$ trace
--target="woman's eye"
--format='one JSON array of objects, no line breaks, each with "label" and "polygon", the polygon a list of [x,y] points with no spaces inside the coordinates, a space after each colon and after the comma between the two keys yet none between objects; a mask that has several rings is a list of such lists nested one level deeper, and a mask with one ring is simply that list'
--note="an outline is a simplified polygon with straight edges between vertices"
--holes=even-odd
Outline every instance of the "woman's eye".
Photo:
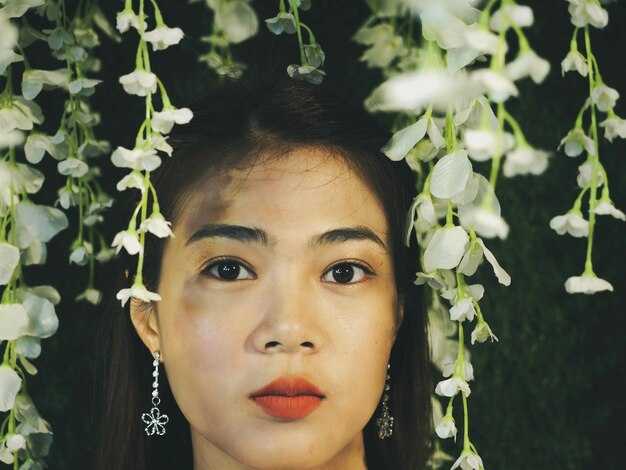
[{"label": "woman's eye", "polygon": [[207,266],[202,272],[214,278],[226,281],[230,281],[246,279],[254,279],[254,274],[241,263],[234,260],[222,260],[224,261],[215,262]]},{"label": "woman's eye", "polygon": [[345,284],[358,282],[364,279],[366,275],[370,275],[374,274],[373,272],[364,266],[354,263],[349,263],[345,263],[337,264],[327,271],[323,278],[326,281]]}]

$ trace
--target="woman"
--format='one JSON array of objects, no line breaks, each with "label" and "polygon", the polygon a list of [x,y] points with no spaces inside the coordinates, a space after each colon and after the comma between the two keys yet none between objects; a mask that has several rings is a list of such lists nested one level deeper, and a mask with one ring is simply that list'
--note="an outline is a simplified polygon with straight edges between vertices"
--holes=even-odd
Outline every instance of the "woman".
[{"label": "woman", "polygon": [[[152,175],[163,215],[171,222],[175,238],[146,237],[144,285],[162,299],[148,304],[133,300],[123,308],[114,300],[109,314],[103,316],[102,350],[106,357],[106,384],[96,468],[101,469],[418,469],[424,468],[429,447],[431,386],[424,309],[420,292],[412,282],[419,267],[419,249],[404,246],[404,220],[414,193],[414,179],[406,164],[391,162],[378,150],[389,138],[365,112],[347,105],[322,87],[287,78],[224,84],[195,102],[193,121],[174,130],[169,141],[175,151]],[[145,431],[154,386],[160,413],[168,415],[170,420],[151,437]],[[118,290],[131,285],[137,258],[124,256]],[[161,375],[153,384],[153,363]]]}]

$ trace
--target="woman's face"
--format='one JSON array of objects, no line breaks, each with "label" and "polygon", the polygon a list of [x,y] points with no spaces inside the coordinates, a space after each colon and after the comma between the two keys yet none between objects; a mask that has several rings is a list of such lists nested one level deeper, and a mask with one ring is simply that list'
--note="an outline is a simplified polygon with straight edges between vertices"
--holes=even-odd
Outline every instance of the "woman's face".
[{"label": "woman's face", "polygon": [[[384,387],[387,365],[395,334],[396,300],[388,224],[381,205],[372,191],[336,157],[316,148],[299,148],[283,158],[265,161],[248,169],[229,170],[222,175],[209,178],[192,192],[173,226],[175,237],[166,241],[158,292],[161,296],[147,324],[140,324],[142,313],[135,303],[130,310],[139,333],[151,351],[159,349],[174,396],[191,429],[195,468],[242,469],[344,469],[365,468],[362,430],[376,409]],[[284,384],[258,392],[277,379]],[[304,380],[316,388],[297,387]]]}]

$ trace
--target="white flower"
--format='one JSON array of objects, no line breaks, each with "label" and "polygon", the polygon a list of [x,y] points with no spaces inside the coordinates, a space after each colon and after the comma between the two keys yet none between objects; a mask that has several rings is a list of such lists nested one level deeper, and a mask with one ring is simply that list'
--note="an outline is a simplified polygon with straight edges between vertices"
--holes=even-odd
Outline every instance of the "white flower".
[{"label": "white flower", "polygon": [[137,148],[130,150],[120,146],[118,146],[111,156],[111,161],[116,167],[129,168],[136,170],[141,170],[152,171],[159,167],[161,163],[160,157],[156,154],[156,150],[153,148]]},{"label": "white flower", "polygon": [[124,75],[119,78],[119,81],[123,86],[126,93],[139,96],[145,96],[149,93],[155,93],[157,89],[157,78],[154,73],[139,69],[137,69],[131,73]]},{"label": "white flower", "polygon": [[[499,37],[491,32],[485,27],[480,26],[477,22],[466,27],[463,32],[463,37],[465,40],[465,44],[479,53],[484,54],[495,54],[500,46],[500,41]],[[506,47],[506,42],[502,42],[502,47]]]},{"label": "white flower", "polygon": [[489,25],[492,30],[499,32],[508,29],[511,25],[515,25],[519,27],[527,27],[532,25],[534,18],[532,9],[527,6],[512,4],[506,4],[501,8],[494,12],[491,16]]},{"label": "white flower", "polygon": [[28,314],[24,307],[21,303],[14,303],[10,304],[0,304],[0,341],[9,340],[14,340],[26,333],[29,320]]},{"label": "white flower", "polygon": [[465,252],[465,248],[469,240],[469,236],[463,227],[457,226],[453,227],[445,227],[436,230],[424,253],[424,270],[429,273],[437,269],[453,269],[459,264]]},{"label": "white flower", "polygon": [[29,318],[29,322],[26,328],[25,334],[35,337],[42,338],[47,338],[53,335],[58,330],[59,321],[55,311],[54,305],[49,299],[30,293],[26,295],[23,302],[23,306],[27,313]]},{"label": "white flower", "polygon": [[170,132],[174,124],[186,124],[192,119],[193,115],[192,111],[187,108],[182,108],[178,109],[171,107],[166,107],[160,112],[155,112],[152,119],[152,128],[163,134],[166,134]]},{"label": "white flower", "polygon": [[11,434],[7,434],[5,443],[8,450],[12,452],[16,452],[17,450],[25,448],[26,441],[23,435],[19,434],[9,433]]},{"label": "white flower", "polygon": [[64,160],[58,163],[57,166],[58,171],[61,175],[70,176],[77,178],[84,176],[89,170],[89,166],[83,161],[73,157]]},{"label": "white flower", "polygon": [[462,377],[454,376],[446,380],[441,381],[436,385],[435,393],[441,396],[451,397],[456,395],[460,390],[467,397],[471,392],[469,385]]},{"label": "white flower", "polygon": [[318,85],[322,83],[323,77],[327,74],[322,70],[321,70],[316,67],[309,65],[290,64],[287,68],[287,74],[292,78],[304,80],[314,84]]},{"label": "white flower", "polygon": [[415,285],[422,285],[427,283],[433,290],[440,290],[446,288],[447,286],[446,280],[444,278],[441,274],[437,272],[428,274],[427,273],[418,272],[416,275],[416,279],[414,282]]},{"label": "white flower", "polygon": [[514,81],[525,77],[530,76],[533,81],[538,84],[544,81],[550,69],[550,63],[546,60],[540,57],[533,50],[528,50],[518,56],[506,66],[506,73]]},{"label": "white flower", "polygon": [[130,173],[124,177],[117,183],[116,187],[118,191],[122,191],[128,188],[135,188],[139,189],[142,193],[146,190],[145,181],[143,175],[135,170]]},{"label": "white flower", "polygon": [[134,230],[125,230],[117,233],[115,236],[111,246],[116,248],[116,254],[119,253],[123,246],[126,250],[130,255],[134,255],[140,253],[143,249],[139,241],[137,234]]},{"label": "white flower", "polygon": [[122,289],[117,293],[116,298],[121,301],[123,308],[126,303],[131,297],[145,302],[158,301],[162,300],[161,299],[160,295],[149,291],[141,284],[136,283],[130,288]]},{"label": "white flower", "polygon": [[172,232],[170,228],[171,222],[165,220],[161,213],[153,213],[152,215],[142,222],[138,231],[141,232],[148,232],[152,233],[158,237],[162,238],[166,237],[170,237],[174,238],[174,234]]},{"label": "white flower", "polygon": [[466,320],[471,322],[474,318],[476,313],[473,303],[472,298],[467,297],[461,300],[456,303],[451,307],[449,311],[451,320],[460,322]]},{"label": "white flower", "polygon": [[453,436],[456,442],[457,427],[456,429],[454,418],[450,415],[446,414],[436,427],[435,430],[437,434],[440,438],[445,439]]},{"label": "white flower", "polygon": [[36,205],[29,202],[20,202],[15,209],[16,231],[16,238],[17,246],[22,249],[26,248],[35,240],[46,243],[59,232],[68,227],[68,221],[66,216],[61,210],[51,207],[40,205]]},{"label": "white flower", "polygon": [[521,145],[507,153],[503,166],[503,176],[510,177],[517,175],[533,174],[538,175],[544,172],[548,165],[548,158],[552,155],[548,152],[533,148],[527,145]]},{"label": "white flower", "polygon": [[97,261],[101,263],[105,263],[109,261],[114,258],[116,251],[111,248],[106,247],[102,247],[100,251],[97,253],[95,257]]},{"label": "white flower", "polygon": [[[580,188],[584,188],[591,185],[592,179],[592,174],[593,166],[592,162],[587,161],[578,167],[579,172],[577,176],[577,183]],[[599,167],[596,174],[596,186],[599,187],[604,184],[604,180],[603,173]]]},{"label": "white flower", "polygon": [[278,35],[284,32],[288,34],[292,34],[296,32],[296,28],[295,19],[292,13],[285,12],[279,12],[276,17],[265,19],[266,24],[268,29],[273,33]]},{"label": "white flower", "polygon": [[519,93],[517,88],[508,76],[502,73],[484,68],[471,72],[470,77],[471,81],[477,85],[483,93],[487,93],[490,99],[495,102],[498,103],[506,101],[511,96],[518,96]]},{"label": "white flower", "polygon": [[85,300],[93,305],[99,305],[101,298],[101,292],[96,289],[92,288],[88,288],[78,295],[75,299],[77,301]]},{"label": "white flower", "polygon": [[25,137],[23,132],[13,129],[0,129],[0,149],[11,147],[15,147],[19,146],[24,143]]},{"label": "white flower", "polygon": [[478,238],[477,237],[476,242],[479,243],[483,250],[484,255],[487,260],[491,265],[493,269],[498,282],[506,286],[510,285],[511,281],[511,277],[500,265],[493,254],[485,245],[482,239]]},{"label": "white flower", "polygon": [[82,266],[86,265],[89,260],[89,255],[88,251],[85,246],[80,246],[72,250],[70,254],[69,260],[70,264],[73,263]]},{"label": "white flower", "polygon": [[489,338],[491,338],[491,341],[495,340],[498,341],[498,339],[492,332],[488,324],[484,321],[479,321],[474,329],[471,334],[471,344],[473,344],[477,341],[481,343],[485,342]]},{"label": "white flower", "polygon": [[[18,62],[23,62],[23,57],[9,49],[4,49],[0,48],[0,75],[4,74],[8,66],[13,63]],[[2,28],[5,25],[0,25]]]},{"label": "white flower", "polygon": [[23,97],[31,101],[38,96],[42,89],[47,89],[64,86],[68,85],[68,77],[66,69],[49,70],[29,69],[24,71],[22,78],[22,83],[21,85]]},{"label": "white flower", "polygon": [[481,458],[476,454],[470,451],[466,451],[464,450],[459,458],[455,462],[451,468],[453,470],[460,467],[463,470],[479,470],[483,469],[483,463]]},{"label": "white flower", "polygon": [[146,28],[146,23],[144,19],[143,24],[143,28],[140,27],[139,16],[135,14],[132,9],[125,9],[118,13],[116,19],[116,27],[120,33],[124,33],[131,27],[132,27],[139,31]]},{"label": "white flower", "polygon": [[588,235],[588,221],[584,219],[579,211],[572,210],[564,215],[559,215],[550,220],[550,227],[556,231],[560,235],[567,233],[575,237],[584,237]]},{"label": "white flower", "polygon": [[466,129],[463,134],[463,140],[470,157],[476,161],[485,161],[497,155],[502,155],[511,149],[515,142],[514,136],[507,132],[500,133],[495,130],[487,129]]},{"label": "white flower", "polygon": [[578,27],[583,27],[589,24],[597,28],[604,28],[608,23],[608,12],[602,8],[598,0],[568,0],[570,3],[568,10],[571,16],[571,23]]},{"label": "white flower", "polygon": [[611,142],[615,137],[626,138],[626,121],[618,116],[616,115],[610,115],[607,119],[603,121],[598,125],[605,128],[605,138]]},{"label": "white flower", "polygon": [[469,179],[472,174],[472,166],[469,160],[467,151],[463,150],[457,150],[441,158],[435,165],[431,174],[430,185],[430,191],[433,196],[444,199],[449,199],[459,194],[465,189]]},{"label": "white flower", "polygon": [[478,185],[478,190],[474,199],[470,204],[460,204],[458,208],[460,221],[463,226],[472,228],[480,235],[487,238],[491,238],[498,237],[504,240],[508,235],[509,231],[509,227],[507,223],[501,215],[501,208],[498,200],[488,180],[483,175],[477,175]]},{"label": "white flower", "polygon": [[62,131],[58,131],[54,136],[50,136],[36,133],[30,133],[24,146],[24,150],[26,158],[29,163],[35,164],[40,162],[46,152],[57,159],[64,158],[67,153],[62,150],[62,145],[66,140],[65,135]]},{"label": "white flower", "polygon": [[607,281],[598,277],[594,274],[584,274],[580,276],[569,277],[565,283],[565,290],[570,294],[575,293],[593,294],[597,292],[608,290],[609,291],[613,291],[613,286]]},{"label": "white flower", "polygon": [[365,101],[365,108],[371,111],[407,111],[418,114],[426,107],[433,103],[434,109],[445,111],[452,104],[458,96],[463,94],[464,90],[460,77],[451,75],[444,69],[427,69],[414,72],[409,72],[398,74],[387,80],[377,87]]},{"label": "white flower", "polygon": [[411,232],[414,226],[417,233],[423,233],[427,231],[435,225],[437,221],[437,218],[434,206],[430,195],[426,193],[420,193],[415,199],[409,211],[411,218],[411,220],[407,227],[405,240],[408,245]]},{"label": "white flower", "polygon": [[[369,67],[387,68],[396,58],[404,56],[407,52],[407,48],[404,43],[404,39],[395,33],[391,24],[387,23],[383,23],[370,27],[363,27],[354,35],[353,39],[359,43],[371,46],[363,54],[359,60],[366,62]],[[271,28],[268,23],[268,28]]]},{"label": "white flower", "polygon": [[620,220],[626,220],[626,214],[620,210],[616,208],[611,200],[607,198],[602,198],[593,210],[594,213],[600,215],[610,215]]},{"label": "white flower", "polygon": [[393,161],[399,161],[406,157],[408,152],[418,143],[424,138],[427,133],[432,142],[435,147],[439,148],[446,144],[438,127],[432,118],[421,117],[417,122],[406,127],[395,133],[392,137],[380,150]]},{"label": "white flower", "polygon": [[561,141],[557,150],[560,149],[564,144],[566,156],[575,157],[582,153],[583,149],[587,151],[588,154],[595,154],[595,144],[593,140],[585,134],[582,128],[577,127],[571,130]]},{"label": "white flower", "polygon": [[10,410],[14,405],[16,396],[20,389],[22,380],[16,372],[9,366],[3,363],[0,367],[0,412],[5,412]]},{"label": "white flower", "polygon": [[603,84],[597,86],[593,89],[590,97],[592,102],[596,105],[599,110],[603,112],[607,112],[615,106],[616,102],[619,97],[619,93],[614,89]]},{"label": "white flower", "polygon": [[95,91],[94,87],[98,84],[102,82],[102,80],[93,79],[85,78],[80,78],[75,80],[74,80],[68,84],[68,89],[71,94],[79,94],[83,96],[91,96]]},{"label": "white flower", "polygon": [[173,149],[167,141],[167,136],[163,136],[158,132],[152,132],[148,145],[151,148],[162,151],[168,155],[168,156],[172,156]]},{"label": "white flower", "polygon": [[[442,372],[443,377],[449,377],[453,375],[455,371],[456,367],[456,363],[457,359],[455,355],[450,354],[444,358],[440,365]],[[461,370],[463,378],[466,381],[474,380],[473,368],[472,364],[468,360],[464,360]]]},{"label": "white flower", "polygon": [[215,31],[222,31],[226,40],[230,43],[236,44],[242,42],[256,34],[258,30],[258,18],[253,8],[249,5],[247,1],[239,1],[217,2],[211,1],[207,3],[214,11],[213,27]]},{"label": "white flower", "polygon": [[0,242],[0,285],[5,285],[9,283],[15,268],[19,262],[20,258],[20,253],[18,248],[6,242]]},{"label": "white flower", "polygon": [[584,77],[586,77],[588,73],[588,66],[585,58],[579,51],[570,50],[565,58],[561,63],[562,74],[563,76],[566,72],[575,70]]},{"label": "white flower", "polygon": [[165,25],[157,26],[153,31],[145,32],[142,36],[143,39],[151,43],[154,51],[163,50],[170,46],[178,44],[185,34],[180,27],[170,28]]}]

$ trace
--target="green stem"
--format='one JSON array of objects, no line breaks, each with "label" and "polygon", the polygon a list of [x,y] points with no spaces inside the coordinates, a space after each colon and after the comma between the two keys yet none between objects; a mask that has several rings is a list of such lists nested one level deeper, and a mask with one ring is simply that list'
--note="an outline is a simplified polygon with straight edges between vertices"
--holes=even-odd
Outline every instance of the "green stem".
[{"label": "green stem", "polygon": [[489,182],[492,187],[495,191],[497,179],[499,174],[499,170],[502,154],[502,138],[504,130],[504,120],[506,112],[503,102],[499,102],[497,110],[498,124],[498,141],[496,147],[496,154],[493,158],[492,163]]},{"label": "green stem", "polygon": [[300,51],[301,65],[309,65],[305,54],[302,46],[303,44],[301,26],[299,19],[299,15],[296,0],[288,0],[295,19],[296,24],[296,28],[299,45]]},{"label": "green stem", "polygon": [[[599,158],[598,152],[599,148],[597,127],[596,118],[595,105],[591,102],[591,133],[594,140],[595,151],[595,155],[590,155],[592,166],[592,173],[590,187],[589,214],[588,233],[588,240],[585,267],[585,273],[593,273],[592,260],[592,253],[595,218],[594,210],[597,203],[597,178]],[[589,92],[591,97],[595,84],[595,76],[597,69],[597,64],[591,60],[588,60],[592,57],[589,29],[587,24],[585,27],[585,42],[587,57],[589,64]]]}]

